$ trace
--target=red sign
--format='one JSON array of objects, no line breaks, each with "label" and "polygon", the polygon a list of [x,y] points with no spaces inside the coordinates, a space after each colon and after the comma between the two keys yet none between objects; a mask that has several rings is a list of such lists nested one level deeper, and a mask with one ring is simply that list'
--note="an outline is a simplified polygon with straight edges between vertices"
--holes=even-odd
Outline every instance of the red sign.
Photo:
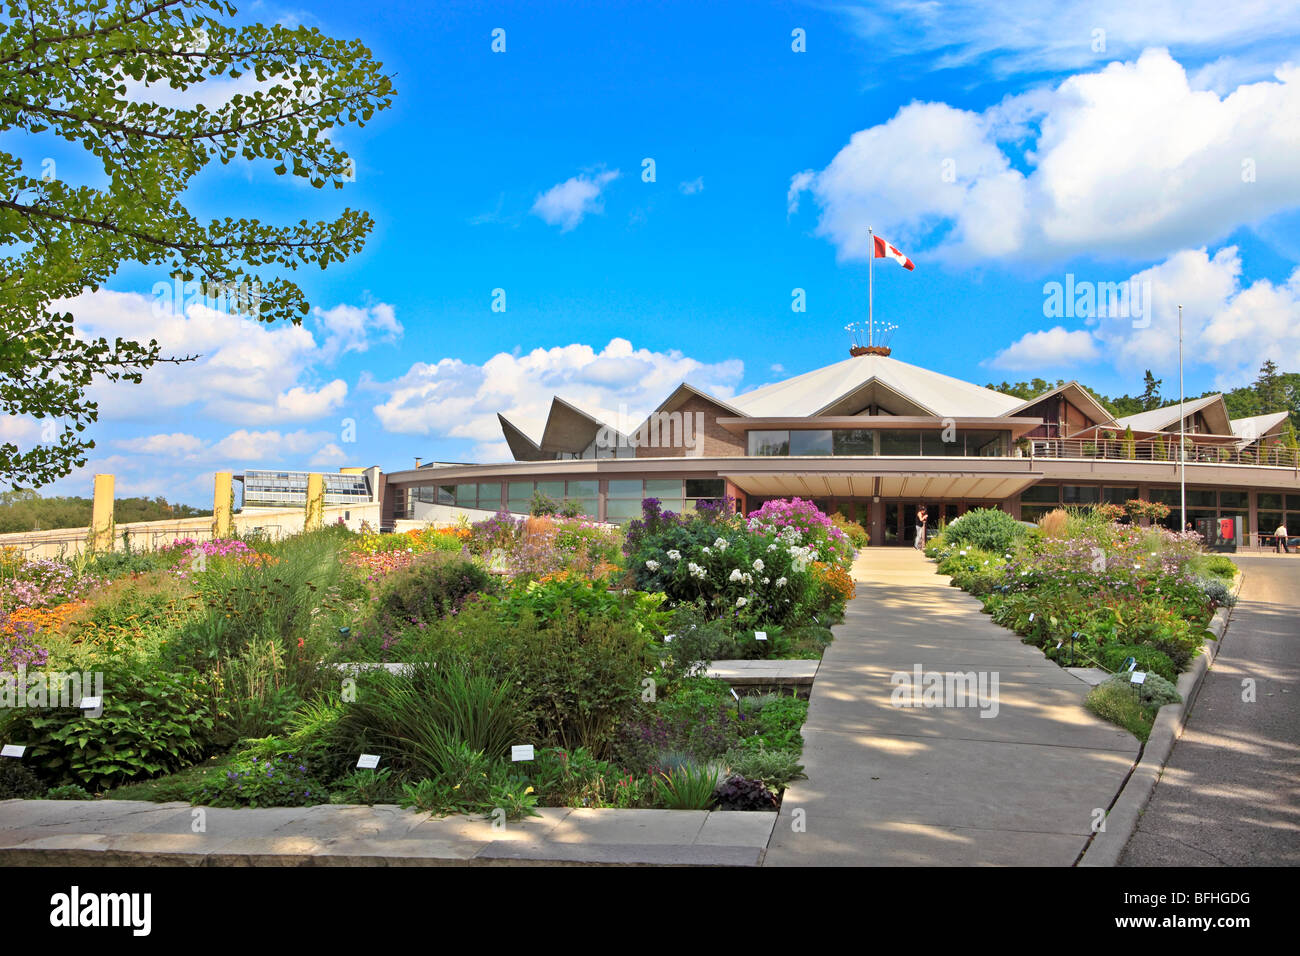
[{"label": "red sign", "polygon": [[1221,539],[1229,541],[1233,540],[1235,536],[1235,519],[1231,518],[1221,518],[1219,522],[1219,535]]}]

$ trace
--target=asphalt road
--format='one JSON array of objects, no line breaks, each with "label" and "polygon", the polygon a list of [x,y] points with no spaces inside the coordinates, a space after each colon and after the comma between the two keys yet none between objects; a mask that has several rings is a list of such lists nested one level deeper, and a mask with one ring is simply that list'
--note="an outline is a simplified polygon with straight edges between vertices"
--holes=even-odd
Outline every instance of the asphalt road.
[{"label": "asphalt road", "polygon": [[[1119,865],[1124,866],[1300,865],[1300,556],[1284,557],[1234,557],[1244,573],[1242,590],[1221,650],[1202,685],[1184,730]],[[1254,682],[1254,701],[1247,700],[1250,680]]]}]

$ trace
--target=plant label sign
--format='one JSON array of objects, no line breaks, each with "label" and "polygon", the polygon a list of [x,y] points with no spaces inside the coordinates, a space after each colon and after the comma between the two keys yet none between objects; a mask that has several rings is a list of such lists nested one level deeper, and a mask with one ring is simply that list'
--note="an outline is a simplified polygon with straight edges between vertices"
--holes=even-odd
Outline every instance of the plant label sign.
[{"label": "plant label sign", "polygon": [[7,744],[0,748],[0,757],[6,757],[21,758],[25,752],[25,745]]},{"label": "plant label sign", "polygon": [[1035,613],[1031,612],[1031,613],[1028,618],[1029,622],[1033,622],[1035,619]]},{"label": "plant label sign", "polygon": [[359,769],[376,769],[380,761],[380,755],[368,754],[361,754],[355,766]]},{"label": "plant label sign", "polygon": [[1132,672],[1130,679],[1131,683],[1140,685],[1144,684],[1147,676],[1146,672]]},{"label": "plant label sign", "polygon": [[755,636],[756,640],[760,641],[764,641],[768,640],[766,631],[756,631]]},{"label": "plant label sign", "polygon": [[1134,657],[1128,657],[1125,662],[1125,669],[1131,673],[1135,671],[1136,665],[1136,661]]},{"label": "plant label sign", "polygon": [[534,745],[513,745],[511,749],[511,758],[513,762],[524,761],[530,761],[534,760]]},{"label": "plant label sign", "polygon": [[1063,645],[1063,641],[1059,641],[1056,645],[1056,649],[1060,649]]},{"label": "plant label sign", "polygon": [[740,698],[737,692],[731,687],[730,691],[734,699],[738,702]]},{"label": "plant label sign", "polygon": [[664,636],[664,643],[671,643],[676,635],[668,634]]}]

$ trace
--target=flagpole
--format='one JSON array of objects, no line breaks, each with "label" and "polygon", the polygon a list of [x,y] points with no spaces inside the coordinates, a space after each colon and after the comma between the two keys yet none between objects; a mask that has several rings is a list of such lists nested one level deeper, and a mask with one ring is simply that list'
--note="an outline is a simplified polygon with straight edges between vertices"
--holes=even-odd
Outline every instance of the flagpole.
[{"label": "flagpole", "polygon": [[1178,310],[1179,379],[1180,391],[1180,444],[1179,449],[1180,471],[1180,494],[1181,522],[1180,533],[1184,533],[1187,526],[1186,507],[1185,468],[1185,429],[1183,359],[1183,338],[1182,307],[1180,303]]},{"label": "flagpole", "polygon": [[873,303],[873,276],[874,248],[874,233],[872,227],[869,227],[869,346],[874,346]]}]

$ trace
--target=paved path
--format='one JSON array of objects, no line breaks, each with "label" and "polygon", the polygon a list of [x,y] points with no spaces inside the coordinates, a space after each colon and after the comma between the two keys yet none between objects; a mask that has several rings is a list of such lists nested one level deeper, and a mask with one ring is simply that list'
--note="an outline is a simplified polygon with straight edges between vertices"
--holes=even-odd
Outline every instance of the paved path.
[{"label": "paved path", "polygon": [[[804,732],[807,780],[795,782],[787,792],[763,865],[1072,865],[1087,843],[1095,808],[1108,808],[1138,755],[1138,742],[1130,734],[1089,714],[1081,705],[1089,687],[981,613],[979,602],[934,573],[934,565],[911,548],[865,548],[854,568],[859,590],[818,671]],[[1000,697],[996,717],[981,718],[979,708],[899,708],[891,705],[891,675],[920,665],[925,671],[996,672]]]},{"label": "paved path", "polygon": [[0,866],[25,865],[346,866],[556,864],[756,866],[761,860],[776,813],[543,808],[538,816],[494,827],[490,820],[460,816],[438,818],[393,806],[318,806],[306,808],[231,809],[205,808],[199,811],[187,804],[106,800],[88,801],[0,800]]},{"label": "paved path", "polygon": [[[1234,610],[1224,644],[1205,678],[1177,743],[1121,861],[1120,866],[1223,865],[1300,866],[1300,557],[1235,556],[1244,573],[1239,605]],[[1255,680],[1256,702],[1242,701],[1243,682],[1247,677]]]}]

